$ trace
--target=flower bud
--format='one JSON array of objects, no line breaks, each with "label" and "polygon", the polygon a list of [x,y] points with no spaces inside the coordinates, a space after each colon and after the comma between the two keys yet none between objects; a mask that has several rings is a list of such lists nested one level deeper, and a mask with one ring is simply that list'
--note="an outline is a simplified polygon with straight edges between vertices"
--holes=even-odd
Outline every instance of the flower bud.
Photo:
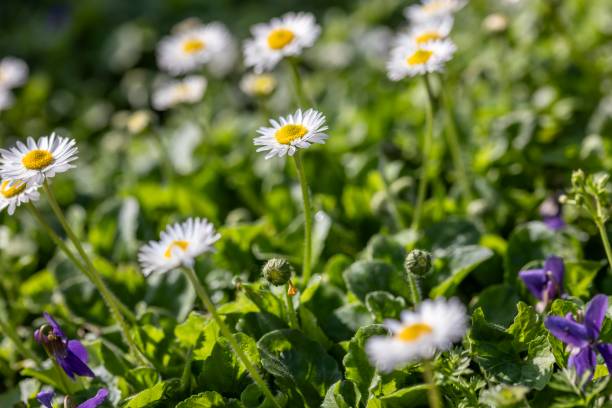
[{"label": "flower bud", "polygon": [[273,258],[268,261],[263,268],[263,275],[266,280],[271,284],[275,286],[280,286],[286,284],[290,279],[294,270],[290,263],[287,260],[279,258]]},{"label": "flower bud", "polygon": [[432,261],[432,256],[429,252],[417,249],[415,249],[408,253],[405,260],[404,264],[406,272],[407,273],[415,275],[422,276],[428,273],[431,267]]},{"label": "flower bud", "polygon": [[585,181],[585,173],[580,169],[573,171],[571,178],[571,182],[574,188],[578,188],[582,189],[584,185]]}]

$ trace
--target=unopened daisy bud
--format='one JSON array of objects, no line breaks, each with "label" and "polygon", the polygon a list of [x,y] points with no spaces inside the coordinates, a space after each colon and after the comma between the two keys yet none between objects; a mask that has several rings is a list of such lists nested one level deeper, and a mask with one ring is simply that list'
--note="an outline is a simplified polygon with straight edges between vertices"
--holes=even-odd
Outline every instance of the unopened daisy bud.
[{"label": "unopened daisy bud", "polygon": [[406,272],[413,275],[422,276],[426,274],[430,271],[432,260],[432,256],[429,252],[417,249],[410,252],[406,257],[404,265]]},{"label": "unopened daisy bud", "polygon": [[571,181],[572,185],[576,188],[582,188],[584,184],[585,180],[585,173],[580,169],[573,171],[571,178]]},{"label": "unopened daisy bud", "polygon": [[280,286],[288,283],[291,278],[292,274],[294,270],[290,263],[286,259],[274,258],[268,261],[263,268],[263,275],[266,280],[271,284],[275,286]]}]

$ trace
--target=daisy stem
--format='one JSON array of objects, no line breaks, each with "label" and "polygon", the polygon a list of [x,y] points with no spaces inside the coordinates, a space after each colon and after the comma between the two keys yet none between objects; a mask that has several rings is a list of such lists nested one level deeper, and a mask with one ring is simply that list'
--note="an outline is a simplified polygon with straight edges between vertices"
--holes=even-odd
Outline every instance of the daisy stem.
[{"label": "daisy stem", "polygon": [[420,278],[415,274],[410,272],[406,272],[406,280],[408,284],[410,299],[414,306],[418,305],[422,301],[420,287],[418,280]]},{"label": "daisy stem", "polygon": [[123,316],[119,302],[107,286],[87,254],[76,235],[70,226],[63,213],[47,180],[43,182],[43,188],[49,200],[50,205],[52,209],[70,240],[73,244],[89,271],[89,276],[109,308],[113,317],[118,324],[122,332],[124,340],[127,344],[136,361],[147,366],[151,366],[144,355],[140,352],[133,339],[129,328]]},{"label": "daisy stem", "polygon": [[471,189],[468,177],[466,171],[466,167],[463,159],[462,152],[457,130],[456,120],[452,106],[453,106],[451,97],[446,87],[442,83],[442,102],[446,117],[446,136],[458,181],[461,188],[465,205],[467,205],[471,199]]},{"label": "daisy stem", "polygon": [[285,285],[285,296],[287,307],[288,319],[289,327],[293,329],[299,329],[299,325],[296,313],[293,302],[293,297],[289,293],[291,286],[289,283]]},{"label": "daisy stem", "polygon": [[159,151],[161,164],[160,162],[162,176],[165,184],[170,184],[173,180],[173,175],[174,175],[172,163],[168,154],[168,150],[165,142],[159,130],[155,129],[154,128],[153,133],[155,134]]},{"label": "daisy stem", "polygon": [[425,381],[429,387],[427,392],[428,396],[429,408],[443,408],[439,391],[435,382],[433,368],[431,361],[425,360],[423,363],[423,367],[424,371],[423,374]]},{"label": "daisy stem", "polygon": [[411,229],[415,232],[419,231],[424,204],[427,191],[428,173],[428,164],[433,136],[433,117],[434,97],[428,75],[424,74],[424,82],[427,92],[429,101],[426,112],[426,132],[423,139],[421,172],[419,184],[417,192],[417,200],[415,206],[414,214]]},{"label": "daisy stem", "polygon": [[7,336],[13,343],[18,352],[24,357],[33,360],[37,366],[41,366],[41,362],[34,352],[24,346],[24,342],[19,336],[15,328],[10,321],[5,321],[3,317],[0,317],[0,328],[3,334]]},{"label": "daisy stem", "polygon": [[312,103],[309,103],[309,99],[306,95],[304,88],[302,79],[300,74],[297,60],[293,58],[288,58],[289,64],[291,68],[292,76],[295,89],[296,96],[297,102],[300,108],[305,109],[309,106],[312,106]]},{"label": "daisy stem", "polygon": [[298,150],[293,157],[296,169],[300,182],[303,202],[304,216],[305,220],[304,235],[303,263],[302,282],[305,286],[309,280],[311,275],[311,261],[312,257],[311,253],[312,249],[312,210],[309,189],[300,153]]},{"label": "daisy stem", "polygon": [[266,397],[276,408],[281,408],[277,401],[258,371],[255,366],[244,352],[233,335],[230,329],[221,318],[215,306],[204,287],[200,282],[193,267],[182,267],[183,270],[190,281],[200,299],[215,321],[218,325],[222,334],[230,344],[231,347],[238,358],[240,360]]},{"label": "daisy stem", "polygon": [[400,215],[397,204],[396,198],[385,175],[384,169],[386,164],[386,161],[384,153],[381,148],[379,155],[379,171],[383,184],[384,192],[386,196],[389,212],[394,223],[396,228],[402,230],[405,228],[404,222]]}]

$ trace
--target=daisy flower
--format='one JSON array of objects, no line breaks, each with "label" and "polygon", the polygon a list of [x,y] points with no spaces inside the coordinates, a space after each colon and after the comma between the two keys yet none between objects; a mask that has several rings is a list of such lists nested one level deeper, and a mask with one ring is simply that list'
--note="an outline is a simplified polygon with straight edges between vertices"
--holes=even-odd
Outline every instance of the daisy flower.
[{"label": "daisy flower", "polygon": [[449,299],[439,298],[435,300],[427,300],[421,303],[415,311],[404,311],[401,316],[401,321],[389,320],[385,321],[385,325],[391,332],[393,336],[375,336],[370,338],[366,345],[366,351],[371,362],[379,370],[383,372],[389,372],[410,362],[432,358],[437,351],[444,351],[449,349],[453,343],[461,339],[467,330],[467,318],[465,306],[457,299]]},{"label": "daisy flower", "polygon": [[172,80],[163,84],[154,90],[152,97],[152,106],[157,110],[166,110],[179,104],[184,103],[195,103],[201,100],[205,92],[207,85],[207,81],[205,77],[201,76],[188,76],[181,80]]},{"label": "daisy flower", "polygon": [[422,46],[423,45],[433,41],[443,40],[447,38],[453,26],[453,18],[449,16],[445,18],[426,22],[413,26],[408,32],[399,34],[394,41],[394,47],[400,47],[406,45]]},{"label": "daisy flower", "polygon": [[260,74],[249,73],[244,76],[240,82],[240,89],[246,94],[253,97],[263,97],[268,96],[276,89],[277,81],[273,75],[264,73]]},{"label": "daisy flower", "polygon": [[14,102],[14,97],[10,90],[2,88],[0,88],[0,111],[6,110],[12,106]]},{"label": "daisy flower", "polygon": [[409,44],[400,46],[392,50],[390,59],[387,64],[387,69],[388,77],[395,82],[408,76],[411,77],[423,74],[442,71],[445,63],[451,59],[456,49],[454,44],[450,39],[445,40],[431,41],[419,46]]},{"label": "daisy flower", "polygon": [[20,86],[24,84],[28,75],[28,66],[23,60],[13,57],[4,57],[0,62],[0,88],[6,90]]},{"label": "daisy flower", "polygon": [[321,30],[312,14],[303,12],[297,13],[290,12],[279,18],[275,18],[266,24],[257,24],[251,28],[253,38],[246,41],[244,47],[245,63],[247,67],[253,67],[256,73],[273,69],[284,57],[300,55],[304,49],[312,46],[319,35]]},{"label": "daisy flower", "polygon": [[50,136],[44,136],[36,141],[29,136],[27,140],[27,145],[19,141],[17,142],[16,146],[9,149],[0,149],[0,177],[4,179],[15,179],[40,184],[47,178],[54,177],[56,173],[61,173],[75,167],[72,162],[77,159],[78,148],[74,139],[56,136],[53,132]]},{"label": "daisy flower", "polygon": [[224,24],[217,22],[201,25],[200,24],[181,30],[175,34],[163,38],[159,43],[157,49],[157,61],[159,67],[173,75],[179,75],[193,71],[213,61],[221,58],[225,58],[224,54],[234,47],[232,37]]},{"label": "daisy flower", "polygon": [[13,215],[16,208],[23,203],[38,201],[40,196],[38,190],[40,186],[36,184],[29,184],[25,182],[4,180],[0,184],[0,212],[6,208],[9,215]]},{"label": "daisy flower", "polygon": [[161,232],[159,241],[152,241],[140,248],[138,258],[145,277],[154,272],[165,272],[179,267],[182,265],[189,267],[193,266],[196,257],[206,252],[214,252],[213,245],[220,237],[212,224],[205,219],[195,218],[190,218],[182,223],[177,223],[167,226],[165,231]]},{"label": "daisy flower", "polygon": [[467,4],[467,0],[422,0],[422,3],[417,5],[411,5],[404,10],[404,14],[408,20],[409,20],[413,23],[421,23],[434,20],[443,19],[451,15],[462,8]]},{"label": "daisy flower", "polygon": [[265,158],[268,159],[275,156],[282,157],[286,155],[293,156],[298,148],[306,148],[315,143],[324,144],[326,139],[330,136],[324,133],[328,128],[326,124],[326,119],[323,114],[313,109],[303,112],[299,108],[295,113],[285,117],[281,117],[278,121],[271,119],[270,123],[273,127],[262,127],[256,131],[260,135],[254,139],[254,145],[259,146],[256,152],[267,151]]}]

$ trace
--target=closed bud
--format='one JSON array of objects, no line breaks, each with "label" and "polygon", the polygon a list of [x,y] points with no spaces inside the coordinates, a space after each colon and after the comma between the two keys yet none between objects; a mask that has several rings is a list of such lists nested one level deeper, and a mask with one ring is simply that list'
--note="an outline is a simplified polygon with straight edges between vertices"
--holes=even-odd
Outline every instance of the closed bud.
[{"label": "closed bud", "polygon": [[432,260],[432,256],[429,252],[417,249],[415,249],[408,253],[405,260],[404,264],[406,272],[407,273],[415,275],[422,276],[428,273],[431,268]]},{"label": "closed bud", "polygon": [[585,173],[580,169],[573,171],[571,178],[571,182],[575,189],[576,188],[582,189],[584,185],[585,181]]},{"label": "closed bud", "polygon": [[290,263],[286,259],[274,258],[268,261],[263,268],[263,275],[266,280],[271,284],[275,286],[280,286],[286,284],[291,278],[292,274],[294,270]]}]

